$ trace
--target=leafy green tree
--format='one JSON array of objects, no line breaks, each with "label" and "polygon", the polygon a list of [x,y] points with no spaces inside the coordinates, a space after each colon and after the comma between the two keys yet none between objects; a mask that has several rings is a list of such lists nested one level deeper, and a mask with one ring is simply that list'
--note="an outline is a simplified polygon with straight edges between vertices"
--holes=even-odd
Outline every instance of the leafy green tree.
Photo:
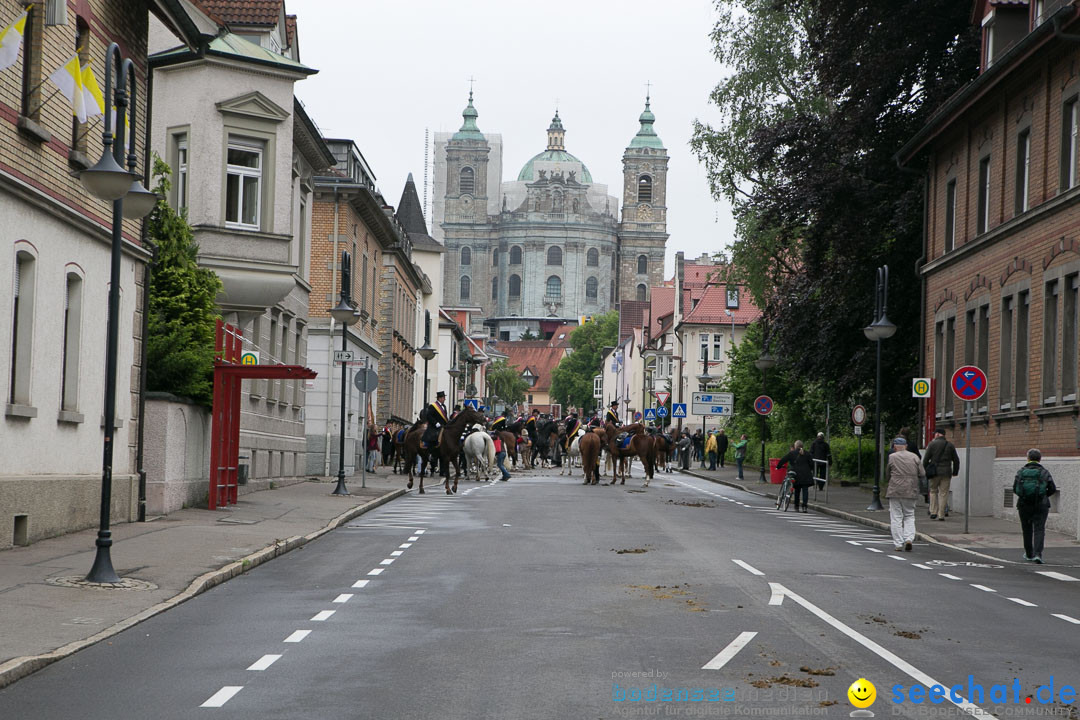
[{"label": "leafy green tree", "polygon": [[185,214],[178,214],[165,201],[171,184],[169,166],[155,155],[153,173],[157,183],[155,191],[159,196],[157,205],[150,216],[148,226],[149,236],[156,249],[156,257],[151,269],[147,348],[147,385],[149,390],[167,392],[207,405],[212,404],[215,321],[219,316],[215,299],[222,286],[215,273],[197,265],[198,248]]},{"label": "leafy green tree", "polygon": [[552,372],[551,395],[558,403],[591,410],[595,403],[593,396],[593,379],[601,370],[601,357],[603,349],[617,345],[619,320],[617,311],[610,311],[574,329],[570,336],[570,351]]},{"label": "leafy green tree", "polygon": [[510,405],[524,401],[529,386],[527,381],[521,377],[521,372],[517,366],[511,365],[501,359],[494,362],[488,369],[486,376],[486,381],[488,389],[488,395]]},{"label": "leafy green tree", "polygon": [[519,340],[528,341],[541,339],[539,335],[535,334],[530,330],[526,330],[519,338]]}]

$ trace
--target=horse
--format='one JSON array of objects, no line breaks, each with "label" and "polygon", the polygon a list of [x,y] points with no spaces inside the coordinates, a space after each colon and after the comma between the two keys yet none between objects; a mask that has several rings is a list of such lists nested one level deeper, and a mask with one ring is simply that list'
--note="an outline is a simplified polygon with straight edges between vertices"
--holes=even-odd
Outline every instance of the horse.
[{"label": "horse", "polygon": [[474,467],[476,474],[476,481],[480,483],[480,470],[483,465],[485,479],[489,479],[491,471],[495,466],[495,452],[494,443],[488,433],[484,429],[480,424],[472,426],[475,431],[466,436],[464,444],[464,450],[466,458],[466,478]]},{"label": "horse", "polygon": [[[654,445],[652,438],[644,434],[644,427],[641,423],[621,427],[622,432],[631,433],[630,441],[625,449],[619,448],[616,438],[618,431],[612,423],[607,423],[605,427],[609,451],[612,457],[625,461],[635,456],[641,458],[645,473],[645,482],[643,486],[647,487],[653,475]],[[626,465],[623,463],[621,484],[625,484],[626,472]],[[611,485],[615,484],[616,471],[613,466]]]},{"label": "horse", "polygon": [[431,458],[428,450],[421,447],[421,439],[427,427],[427,423],[419,420],[406,430],[401,443],[402,451],[402,459],[408,472],[407,488],[412,489],[414,481],[414,472],[417,456],[421,459],[419,494],[424,494],[423,481],[426,467]]},{"label": "horse", "polygon": [[516,469],[518,464],[518,454],[516,444],[517,436],[511,432],[503,430],[499,432],[499,436],[507,455],[512,461],[512,468]]},{"label": "horse", "polygon": [[579,436],[574,442],[580,449],[581,461],[584,477],[584,484],[591,484],[595,485],[599,483],[600,475],[598,464],[599,456],[604,437],[603,430],[597,429]]},{"label": "horse", "polygon": [[672,438],[668,435],[659,433],[653,436],[655,452],[656,457],[655,462],[655,467],[662,467],[666,472],[671,473],[670,455],[674,445]]},{"label": "horse", "polygon": [[534,467],[537,458],[540,458],[542,469],[549,466],[549,460],[548,456],[554,442],[558,442],[559,424],[552,420],[545,420],[537,423],[537,437],[535,442],[532,446],[529,461],[530,467]]},{"label": "horse", "polygon": [[401,428],[394,434],[392,439],[393,457],[393,473],[399,473],[399,465],[401,468],[401,472],[404,472],[405,452],[404,441],[406,434],[410,428]]},{"label": "horse", "polygon": [[[435,451],[429,454],[433,455],[437,452],[440,457],[444,480],[444,488],[448,496],[457,493],[458,479],[461,475],[461,468],[459,462],[459,456],[462,448],[460,438],[467,426],[475,424],[483,424],[485,420],[484,416],[471,408],[467,407],[456,414],[441,430],[441,438]],[[451,463],[455,466],[455,475],[452,490],[450,486],[449,467]]]},{"label": "horse", "polygon": [[587,433],[584,426],[580,426],[576,432],[568,450],[563,458],[563,464],[559,474],[561,475],[566,474],[572,476],[573,472],[575,457],[581,462],[580,442]]}]

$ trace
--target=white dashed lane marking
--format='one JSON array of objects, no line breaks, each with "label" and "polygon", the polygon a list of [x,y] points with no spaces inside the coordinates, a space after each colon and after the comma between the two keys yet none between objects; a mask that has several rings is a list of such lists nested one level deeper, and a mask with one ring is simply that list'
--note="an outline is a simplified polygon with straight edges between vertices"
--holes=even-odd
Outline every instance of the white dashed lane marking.
[{"label": "white dashed lane marking", "polygon": [[222,707],[244,687],[242,686],[225,686],[201,705],[201,707]]},{"label": "white dashed lane marking", "polygon": [[939,573],[939,575],[948,579],[956,581],[963,580],[960,577],[946,573]]},{"label": "white dashed lane marking", "polygon": [[335,598],[333,602],[337,604],[345,603],[349,601],[353,596],[353,594],[340,594]]},{"label": "white dashed lane marking", "polygon": [[757,632],[742,632],[738,637],[712,659],[701,668],[704,670],[718,670],[723,668],[744,647],[757,635]]},{"label": "white dashed lane marking", "polygon": [[283,656],[279,654],[269,654],[264,656],[247,668],[250,671],[263,671],[270,667],[275,662]]},{"label": "white dashed lane marking", "polygon": [[755,575],[760,576],[764,576],[764,573],[745,562],[741,560],[737,559],[732,559],[733,562],[749,572]]},{"label": "white dashed lane marking", "polygon": [[352,586],[354,588],[364,588],[370,581],[366,579],[362,579],[355,582]]},{"label": "white dashed lane marking", "polygon": [[1067,582],[1080,582],[1080,579],[1063,573],[1052,571],[1035,571],[1039,574],[1054,579]]},{"label": "white dashed lane marking", "polygon": [[971,584],[971,586],[982,591],[992,593],[998,592],[993,589],[983,585],[977,584]]},{"label": "white dashed lane marking", "polygon": [[368,575],[374,576],[381,575],[384,570],[384,568],[376,568],[369,571]]},{"label": "white dashed lane marking", "polygon": [[1052,616],[1066,621],[1070,623],[1080,625],[1080,620],[1067,615],[1061,614],[1052,614]]},{"label": "white dashed lane marking", "polygon": [[296,630],[283,641],[289,643],[298,643],[304,640],[311,632],[311,630]]},{"label": "white dashed lane marking", "polygon": [[325,610],[321,611],[311,618],[311,621],[316,622],[320,622],[324,621],[328,619],[335,614],[336,610]]},{"label": "white dashed lane marking", "polygon": [[1013,602],[1026,607],[1037,607],[1037,605],[1020,598],[1010,597],[1007,599]]}]

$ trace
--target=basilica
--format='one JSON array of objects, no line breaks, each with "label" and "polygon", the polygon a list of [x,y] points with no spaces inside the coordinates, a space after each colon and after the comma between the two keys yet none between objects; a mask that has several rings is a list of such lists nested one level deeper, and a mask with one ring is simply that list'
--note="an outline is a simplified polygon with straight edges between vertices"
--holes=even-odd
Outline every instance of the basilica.
[{"label": "basilica", "polygon": [[491,337],[514,341],[527,332],[544,338],[563,322],[616,309],[622,300],[649,300],[650,288],[662,282],[666,239],[666,182],[668,154],[653,127],[655,120],[648,97],[639,119],[639,128],[624,151],[621,199],[595,180],[586,165],[566,149],[566,131],[557,110],[547,130],[547,147],[528,161],[513,180],[502,180],[502,137],[480,131],[471,91],[461,127],[456,133],[435,133],[433,236],[447,248],[443,269],[444,307],[479,308],[475,315]]}]

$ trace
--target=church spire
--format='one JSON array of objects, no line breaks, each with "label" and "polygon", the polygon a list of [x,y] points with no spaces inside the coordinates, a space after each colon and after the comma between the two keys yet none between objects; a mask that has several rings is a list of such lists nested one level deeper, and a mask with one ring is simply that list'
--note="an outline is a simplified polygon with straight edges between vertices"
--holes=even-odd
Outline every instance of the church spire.
[{"label": "church spire", "polygon": [[663,144],[652,126],[655,121],[655,117],[650,108],[650,95],[647,93],[644,111],[639,116],[640,129],[632,141],[629,147],[638,147],[663,148]]},{"label": "church spire", "polygon": [[548,139],[547,150],[552,151],[552,150],[565,151],[565,131],[557,109],[555,114],[547,131]]},{"label": "church spire", "polygon": [[452,139],[457,140],[485,140],[484,136],[480,131],[476,123],[478,113],[473,104],[473,92],[470,88],[468,103],[467,107],[463,110],[462,114],[464,121],[459,131],[454,135]]}]

